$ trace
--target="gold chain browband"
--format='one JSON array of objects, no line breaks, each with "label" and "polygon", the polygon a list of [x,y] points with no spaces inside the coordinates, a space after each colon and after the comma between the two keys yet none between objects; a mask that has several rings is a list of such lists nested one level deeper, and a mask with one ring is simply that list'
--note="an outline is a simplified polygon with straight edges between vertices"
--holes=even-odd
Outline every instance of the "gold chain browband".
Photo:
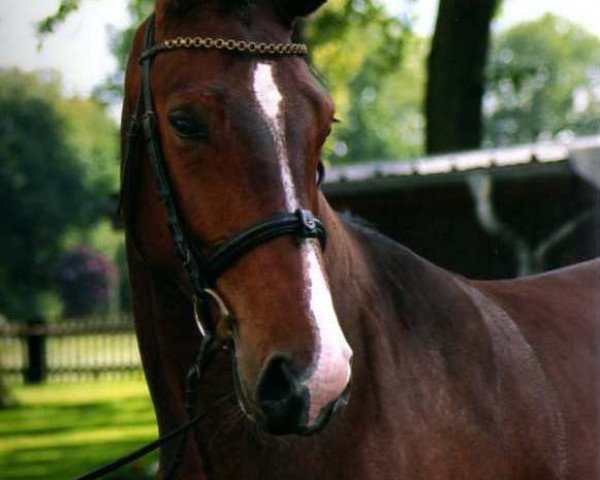
[{"label": "gold chain browband", "polygon": [[177,48],[198,48],[224,50],[246,53],[251,53],[281,55],[306,55],[308,52],[306,44],[290,43],[268,43],[228,39],[205,37],[178,37],[166,40],[156,46],[163,50],[169,50]]}]

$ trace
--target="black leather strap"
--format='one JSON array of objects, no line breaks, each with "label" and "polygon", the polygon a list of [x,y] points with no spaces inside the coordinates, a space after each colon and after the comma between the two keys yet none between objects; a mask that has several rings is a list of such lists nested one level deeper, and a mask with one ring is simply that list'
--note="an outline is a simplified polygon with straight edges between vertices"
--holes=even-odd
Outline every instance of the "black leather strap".
[{"label": "black leather strap", "polygon": [[277,237],[285,235],[293,235],[299,238],[318,238],[323,249],[326,245],[326,232],[322,222],[314,217],[309,210],[298,210],[293,213],[278,213],[266,220],[260,222],[247,228],[210,253],[209,262],[212,277],[216,278],[240,257],[257,246]]},{"label": "black leather strap", "polygon": [[[143,108],[142,123],[147,149],[157,186],[159,198],[166,208],[168,225],[176,251],[188,273],[194,290],[194,295],[200,300],[199,305],[202,316],[209,328],[212,323],[210,319],[210,305],[211,299],[205,293],[205,289],[210,288],[209,277],[209,268],[203,255],[192,252],[188,239],[184,231],[169,179],[168,173],[161,150],[159,134],[154,111],[150,73],[153,57],[148,56],[141,60],[141,87]],[[154,44],[155,16],[151,16],[145,34],[145,50]]]}]

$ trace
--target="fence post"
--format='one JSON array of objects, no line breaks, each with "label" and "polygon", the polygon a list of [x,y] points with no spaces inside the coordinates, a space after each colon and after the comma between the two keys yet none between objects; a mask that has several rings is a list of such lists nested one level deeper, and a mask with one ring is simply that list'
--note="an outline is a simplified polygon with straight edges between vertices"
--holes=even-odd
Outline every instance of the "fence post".
[{"label": "fence post", "polygon": [[25,383],[41,383],[45,381],[46,377],[46,335],[38,329],[45,324],[44,319],[39,316],[28,321],[27,323],[30,328],[26,335],[28,363],[25,373]]}]

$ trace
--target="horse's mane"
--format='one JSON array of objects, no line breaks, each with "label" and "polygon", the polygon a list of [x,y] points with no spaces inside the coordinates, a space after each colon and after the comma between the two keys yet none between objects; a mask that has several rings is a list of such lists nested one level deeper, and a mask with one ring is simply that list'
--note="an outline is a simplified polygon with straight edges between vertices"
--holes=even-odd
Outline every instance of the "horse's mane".
[{"label": "horse's mane", "polygon": [[388,237],[378,230],[377,226],[371,222],[361,217],[346,209],[337,212],[344,224],[345,224],[366,241],[365,245],[369,245],[369,249],[374,246],[384,247],[390,255],[392,251],[403,252],[407,249],[395,241]]},{"label": "horse's mane", "polygon": [[371,222],[355,214],[349,210],[345,209],[337,212],[346,224],[347,223],[367,233],[373,233],[380,234],[375,225]]}]

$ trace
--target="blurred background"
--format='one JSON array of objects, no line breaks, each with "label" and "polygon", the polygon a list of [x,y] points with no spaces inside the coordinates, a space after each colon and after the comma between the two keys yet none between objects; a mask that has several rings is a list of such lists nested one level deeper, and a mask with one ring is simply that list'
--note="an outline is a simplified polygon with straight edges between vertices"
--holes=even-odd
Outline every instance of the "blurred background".
[{"label": "blurred background", "polygon": [[[443,267],[477,278],[508,278],[538,272],[598,256],[600,223],[598,212],[600,180],[600,7],[586,0],[532,2],[525,0],[330,0],[318,14],[303,24],[300,33],[310,46],[312,62],[336,102],[338,120],[323,154],[329,168],[324,189],[334,206],[358,214],[389,235]],[[153,414],[142,376],[131,322],[122,230],[114,220],[119,182],[119,121],[124,67],[134,28],[153,10],[152,0],[2,0],[0,7],[0,351],[0,475],[1,479],[70,478],[155,435]],[[154,463],[152,456],[111,478],[150,478]]]}]

